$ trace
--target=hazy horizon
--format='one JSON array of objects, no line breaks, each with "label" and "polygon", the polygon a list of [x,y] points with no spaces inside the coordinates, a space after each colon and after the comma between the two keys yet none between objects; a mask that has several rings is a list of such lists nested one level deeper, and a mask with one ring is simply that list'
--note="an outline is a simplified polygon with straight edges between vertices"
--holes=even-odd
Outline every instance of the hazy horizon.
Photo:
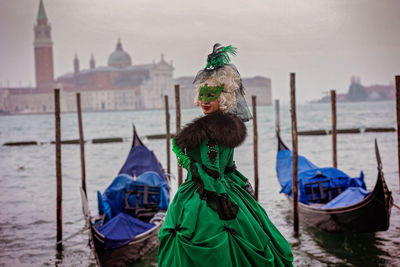
[{"label": "hazy horizon", "polygon": [[[331,89],[336,89],[338,94],[347,92],[351,76],[360,76],[362,85],[385,84],[394,83],[394,76],[400,74],[400,1],[392,0],[376,1],[372,0],[334,1],[304,0],[266,1],[257,0],[239,1],[171,1],[119,0],[114,1],[98,0],[79,1],[43,0],[52,32],[55,78],[73,70],[73,58],[76,52],[80,60],[81,69],[88,69],[90,56],[94,55],[96,66],[105,66],[109,55],[114,51],[117,41],[120,37],[123,47],[131,56],[133,64],[144,64],[159,60],[162,52],[167,62],[173,61],[175,78],[183,76],[194,76],[199,69],[204,67],[206,58],[214,43],[231,44],[238,48],[238,55],[232,59],[243,77],[253,77],[259,75],[271,78],[273,99],[279,98],[284,104],[289,98],[289,72],[296,72],[297,98],[299,103],[320,98]],[[2,39],[0,46],[0,82],[4,87],[9,80],[9,86],[35,86],[33,44],[33,30],[40,0],[1,0],[0,5],[0,32]]]}]

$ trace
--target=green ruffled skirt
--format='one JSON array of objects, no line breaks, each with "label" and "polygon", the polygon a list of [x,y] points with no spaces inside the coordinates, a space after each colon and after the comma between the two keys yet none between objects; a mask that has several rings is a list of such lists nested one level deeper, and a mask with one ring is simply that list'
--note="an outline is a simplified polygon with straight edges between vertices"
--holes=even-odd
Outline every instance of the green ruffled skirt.
[{"label": "green ruffled skirt", "polygon": [[228,220],[221,220],[217,212],[210,207],[205,200],[200,198],[196,182],[190,179],[181,185],[169,207],[165,221],[159,233],[160,244],[158,261],[159,265],[168,267],[175,266],[205,266],[209,267],[218,266],[224,267],[233,266],[292,266],[293,256],[289,244],[269,219],[265,211],[242,186],[243,178],[241,174],[237,172],[222,177],[218,182],[224,189],[230,200],[238,206],[236,218]]}]

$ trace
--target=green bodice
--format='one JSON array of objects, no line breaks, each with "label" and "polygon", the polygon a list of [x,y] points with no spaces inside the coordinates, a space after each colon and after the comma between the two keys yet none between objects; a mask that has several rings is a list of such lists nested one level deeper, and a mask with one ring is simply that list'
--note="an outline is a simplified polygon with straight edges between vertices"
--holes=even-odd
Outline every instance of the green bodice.
[{"label": "green bodice", "polygon": [[206,167],[222,174],[224,173],[226,168],[233,166],[233,159],[234,149],[220,145],[218,145],[216,141],[206,138],[199,147],[187,151],[187,155],[195,162],[200,163]]}]

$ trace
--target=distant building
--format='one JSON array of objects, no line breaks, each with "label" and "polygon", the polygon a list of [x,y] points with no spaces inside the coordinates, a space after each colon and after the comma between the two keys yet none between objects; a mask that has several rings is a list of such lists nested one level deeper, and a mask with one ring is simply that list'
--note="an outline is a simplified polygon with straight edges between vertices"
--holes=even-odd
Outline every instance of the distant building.
[{"label": "distant building", "polygon": [[[366,86],[364,87],[369,99],[384,100],[395,99],[395,87],[393,83],[392,84],[386,85],[376,85]],[[372,97],[371,95],[372,93]]]},{"label": "distant building", "polygon": [[[89,63],[90,68],[81,70],[77,54],[73,61],[74,68],[74,72],[64,74],[57,79],[57,84],[61,84],[64,92],[79,92],[88,100],[83,102],[83,108],[88,111],[111,110],[140,109],[163,108],[163,95],[173,93],[173,72],[174,68],[164,60],[164,56],[161,54],[161,60],[157,63],[138,65],[132,65],[130,55],[123,50],[121,41],[118,40],[115,51],[111,53],[108,59],[108,66],[104,66],[96,67],[93,55]],[[72,109],[75,104],[73,100],[68,108],[68,110]]]},{"label": "distant building", "polygon": [[76,54],[73,60],[73,72],[64,74],[54,80],[53,51],[53,43],[51,37],[51,30],[42,0],[40,0],[36,23],[34,27],[34,41],[35,69],[36,87],[16,88],[4,87],[0,89],[0,113],[42,113],[54,111],[53,101],[54,103],[53,88],[61,88],[61,111],[66,112],[76,110],[76,93],[81,92],[82,106],[83,110],[88,111],[163,108],[163,94],[173,95],[173,66],[165,61],[162,54],[160,61],[149,64],[133,65],[129,53],[123,50],[122,43],[118,40],[115,51],[111,53],[108,59],[108,65],[96,67],[96,63],[93,54],[89,62],[89,69],[81,69],[79,58]]},{"label": "distant building", "polygon": [[368,96],[365,90],[364,86],[362,86],[359,78],[353,77],[352,78],[351,83],[347,96],[347,100],[352,102],[357,101],[366,101]]},{"label": "distant building", "polygon": [[251,98],[253,95],[257,96],[257,105],[272,105],[271,79],[269,78],[264,77],[260,76],[256,76],[252,78],[243,78],[242,80],[245,91],[246,92],[245,97],[248,104],[251,105]]},{"label": "distant building", "polygon": [[[245,97],[248,105],[251,105],[251,96],[256,94],[257,98],[257,105],[272,105],[271,80],[265,77],[260,76],[256,76],[252,78],[242,78],[243,85],[245,89]],[[194,76],[189,76],[185,77],[180,77],[175,79],[174,83],[180,85],[180,95],[182,106],[186,108],[194,107],[194,100],[196,96],[196,89],[193,84]]]},{"label": "distant building", "polygon": [[3,89],[0,88],[0,114],[7,113],[8,113],[8,101],[7,103],[8,98],[9,90]]},{"label": "distant building", "polygon": [[[347,94],[336,94],[336,100],[339,102],[350,102],[371,101],[394,100],[395,96],[395,88],[394,84],[386,85],[378,85],[364,86],[362,85],[359,77],[354,77],[354,75],[351,79],[351,83]],[[330,102],[330,97],[331,96],[327,95],[315,102]]]}]

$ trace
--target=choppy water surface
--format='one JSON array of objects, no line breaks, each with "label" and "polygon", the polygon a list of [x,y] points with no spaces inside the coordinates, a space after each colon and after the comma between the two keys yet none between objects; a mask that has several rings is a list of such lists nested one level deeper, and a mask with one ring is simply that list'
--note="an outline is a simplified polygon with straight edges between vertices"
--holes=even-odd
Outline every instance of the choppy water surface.
[{"label": "choppy water surface", "polygon": [[[56,198],[55,147],[49,143],[54,139],[54,114],[40,115],[0,116],[0,143],[31,140],[42,142],[40,146],[9,147],[0,146],[0,262],[0,266],[96,266],[87,244],[87,232],[81,233],[64,242],[63,253],[56,253]],[[389,231],[372,234],[331,234],[301,227],[299,238],[293,236],[290,205],[283,195],[279,195],[280,188],[275,171],[276,142],[274,134],[274,112],[271,106],[258,107],[260,202],[276,225],[291,244],[295,257],[294,266],[400,266],[400,210],[392,208],[391,225]],[[127,140],[122,143],[96,144],[86,143],[86,164],[89,205],[93,215],[97,210],[96,190],[103,191],[117,174],[129,151],[132,132],[131,123],[135,124],[140,135],[159,134],[165,132],[164,110],[151,110],[83,114],[85,139],[109,137],[123,137]],[[358,176],[360,169],[364,171],[368,188],[372,190],[377,175],[373,140],[378,138],[386,180],[396,203],[400,205],[397,159],[397,133],[370,133],[338,135],[338,167],[352,176]],[[79,145],[62,145],[63,196],[63,237],[67,238],[84,228],[79,189],[81,176]],[[378,102],[374,103],[338,103],[338,128],[396,127],[395,102]],[[331,136],[299,136],[299,153],[308,157],[311,161],[320,166],[331,166]],[[329,129],[331,121],[329,104],[298,105],[298,130]],[[249,135],[245,143],[235,151],[235,158],[239,170],[253,181],[252,122],[247,124]],[[71,113],[62,115],[62,139],[78,139],[77,115]],[[281,135],[290,147],[291,142],[289,106],[281,106]],[[145,140],[146,145],[155,152],[161,162],[166,166],[166,151],[165,140]],[[158,253],[154,252],[143,261],[134,266],[156,266]],[[199,110],[191,109],[182,111],[183,123],[188,122],[200,114]],[[171,157],[172,172],[176,173],[176,160]],[[171,129],[175,129],[175,123],[172,117]],[[174,181],[173,192],[177,191]],[[175,111],[171,110],[171,118]]]}]

